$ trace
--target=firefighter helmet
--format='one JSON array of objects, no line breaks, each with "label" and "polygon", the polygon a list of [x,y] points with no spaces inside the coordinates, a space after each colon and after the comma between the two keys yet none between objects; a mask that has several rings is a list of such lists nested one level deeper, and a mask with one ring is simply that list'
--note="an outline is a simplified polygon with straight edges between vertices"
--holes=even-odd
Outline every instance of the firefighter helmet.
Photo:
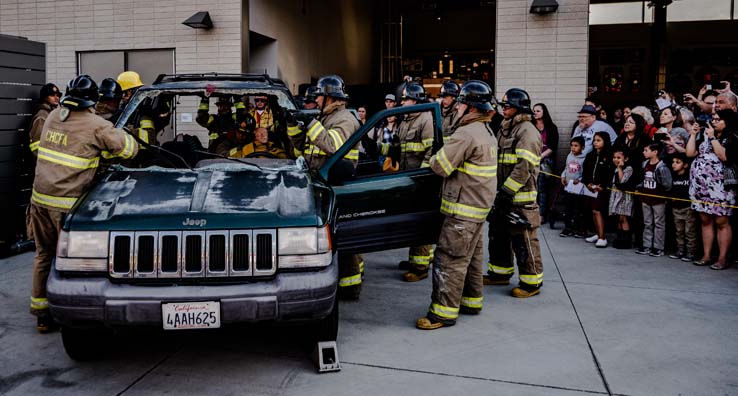
[{"label": "firefighter helmet", "polygon": [[426,100],[426,94],[424,88],[420,85],[416,83],[409,83],[405,85],[405,86],[402,92],[401,100],[411,99],[418,102],[422,102]]},{"label": "firefighter helmet", "polygon": [[492,94],[491,88],[485,82],[477,80],[471,80],[464,83],[459,92],[457,100],[460,103],[485,111],[489,111],[494,110],[494,105],[496,102]]},{"label": "firefighter helmet", "polygon": [[59,89],[55,84],[51,83],[47,83],[41,88],[40,93],[40,98],[43,99],[50,96],[61,96]]},{"label": "firefighter helmet", "polygon": [[98,87],[94,80],[89,75],[81,75],[69,81],[65,95],[61,100],[62,105],[72,110],[82,110],[94,106],[98,100]]},{"label": "firefighter helmet", "polygon": [[115,79],[111,78],[105,78],[101,83],[99,87],[99,100],[116,100],[122,98],[122,89],[120,85]]},{"label": "firefighter helmet", "polygon": [[251,133],[255,132],[256,126],[256,121],[254,117],[249,113],[240,113],[237,115],[237,119],[239,130],[245,131]]},{"label": "firefighter helmet", "polygon": [[532,112],[531,107],[531,102],[530,98],[528,94],[525,90],[518,88],[512,88],[507,91],[503,97],[500,103],[503,105],[507,105],[529,114],[533,113]]},{"label": "firefighter helmet", "polygon": [[223,104],[232,106],[234,103],[234,101],[232,97],[230,96],[222,96],[218,97],[215,103],[217,105]]},{"label": "firefighter helmet", "polygon": [[122,91],[127,91],[133,89],[138,88],[144,85],[141,79],[139,74],[133,71],[124,71],[118,75],[117,80],[121,87]]},{"label": "firefighter helmet", "polygon": [[343,100],[347,100],[348,96],[345,92],[345,84],[341,77],[337,75],[328,75],[320,78],[317,83],[315,89],[315,97],[324,96],[332,97]]},{"label": "firefighter helmet", "polygon": [[451,96],[455,98],[459,96],[460,89],[459,85],[455,82],[451,80],[447,80],[443,82],[440,91],[440,97]]},{"label": "firefighter helmet", "polygon": [[317,87],[315,86],[312,86],[308,87],[305,93],[304,103],[315,103],[316,97]]}]

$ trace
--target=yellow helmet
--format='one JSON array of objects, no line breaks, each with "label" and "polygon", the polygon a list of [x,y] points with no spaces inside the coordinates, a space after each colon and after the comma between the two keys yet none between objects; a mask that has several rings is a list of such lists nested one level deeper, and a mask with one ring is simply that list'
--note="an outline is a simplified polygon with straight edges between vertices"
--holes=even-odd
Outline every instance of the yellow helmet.
[{"label": "yellow helmet", "polygon": [[121,87],[122,91],[125,91],[143,86],[144,85],[138,73],[133,71],[125,71],[118,75],[117,80],[118,83]]}]

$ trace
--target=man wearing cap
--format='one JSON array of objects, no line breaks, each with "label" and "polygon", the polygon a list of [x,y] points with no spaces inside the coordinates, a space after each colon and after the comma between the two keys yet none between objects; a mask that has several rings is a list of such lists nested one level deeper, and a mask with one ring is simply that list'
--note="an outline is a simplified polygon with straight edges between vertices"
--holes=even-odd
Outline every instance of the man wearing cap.
[{"label": "man wearing cap", "polygon": [[386,109],[390,109],[395,107],[397,103],[395,95],[390,93],[390,94],[385,95],[384,102]]},{"label": "man wearing cap", "polygon": [[572,137],[582,136],[585,140],[584,154],[589,153],[593,148],[592,143],[595,132],[606,132],[610,137],[610,142],[613,143],[617,137],[617,135],[611,126],[605,122],[597,119],[598,112],[594,106],[585,104],[578,114],[579,125],[576,127]]},{"label": "man wearing cap", "polygon": [[70,81],[65,95],[61,100],[61,106],[50,113],[42,131],[38,147],[38,156],[32,192],[30,210],[30,222],[35,241],[36,251],[33,267],[33,282],[30,307],[31,313],[37,316],[37,330],[43,334],[57,327],[49,312],[46,285],[52,261],[56,255],[57,245],[64,219],[81,195],[85,193],[93,181],[103,150],[120,159],[130,159],[138,153],[138,146],[133,137],[95,114],[93,109],[99,97],[98,86],[88,75],[81,75]]},{"label": "man wearing cap", "polygon": [[197,113],[196,121],[199,125],[207,129],[209,133],[208,136],[209,140],[208,151],[214,152],[219,144],[225,139],[225,135],[230,131],[235,129],[237,125],[237,116],[232,111],[233,102],[231,97],[225,96],[219,96],[216,102],[217,110],[217,114],[209,114],[209,96],[202,97]]},{"label": "man wearing cap", "polygon": [[253,98],[254,102],[254,109],[250,112],[256,121],[256,128],[265,128],[271,133],[274,129],[274,119],[273,114],[271,110],[268,105],[268,97],[265,95],[258,95]]},{"label": "man wearing cap", "polygon": [[31,127],[29,131],[30,143],[29,147],[32,153],[36,156],[42,129],[49,113],[59,105],[61,94],[57,86],[52,83],[48,83],[41,88],[40,93],[40,101],[37,110],[32,119]]}]

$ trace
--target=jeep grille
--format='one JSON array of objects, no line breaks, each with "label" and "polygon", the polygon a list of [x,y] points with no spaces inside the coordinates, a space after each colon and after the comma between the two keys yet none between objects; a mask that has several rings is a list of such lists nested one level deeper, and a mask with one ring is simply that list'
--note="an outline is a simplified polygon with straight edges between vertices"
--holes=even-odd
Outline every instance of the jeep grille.
[{"label": "jeep grille", "polygon": [[276,230],[236,230],[232,231],[172,231],[150,232],[111,232],[111,250],[109,258],[109,272],[111,277],[123,279],[128,278],[194,278],[271,276],[276,272]]}]

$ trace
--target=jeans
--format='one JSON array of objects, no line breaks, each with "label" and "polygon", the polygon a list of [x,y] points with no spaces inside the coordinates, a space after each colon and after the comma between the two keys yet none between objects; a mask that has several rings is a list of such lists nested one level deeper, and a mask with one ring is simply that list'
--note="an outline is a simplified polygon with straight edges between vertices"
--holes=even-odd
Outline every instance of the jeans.
[{"label": "jeans", "polygon": [[649,205],[642,202],[644,228],[643,235],[643,248],[647,249],[652,248],[658,250],[664,250],[666,215],[666,207],[665,203],[654,205]]}]

